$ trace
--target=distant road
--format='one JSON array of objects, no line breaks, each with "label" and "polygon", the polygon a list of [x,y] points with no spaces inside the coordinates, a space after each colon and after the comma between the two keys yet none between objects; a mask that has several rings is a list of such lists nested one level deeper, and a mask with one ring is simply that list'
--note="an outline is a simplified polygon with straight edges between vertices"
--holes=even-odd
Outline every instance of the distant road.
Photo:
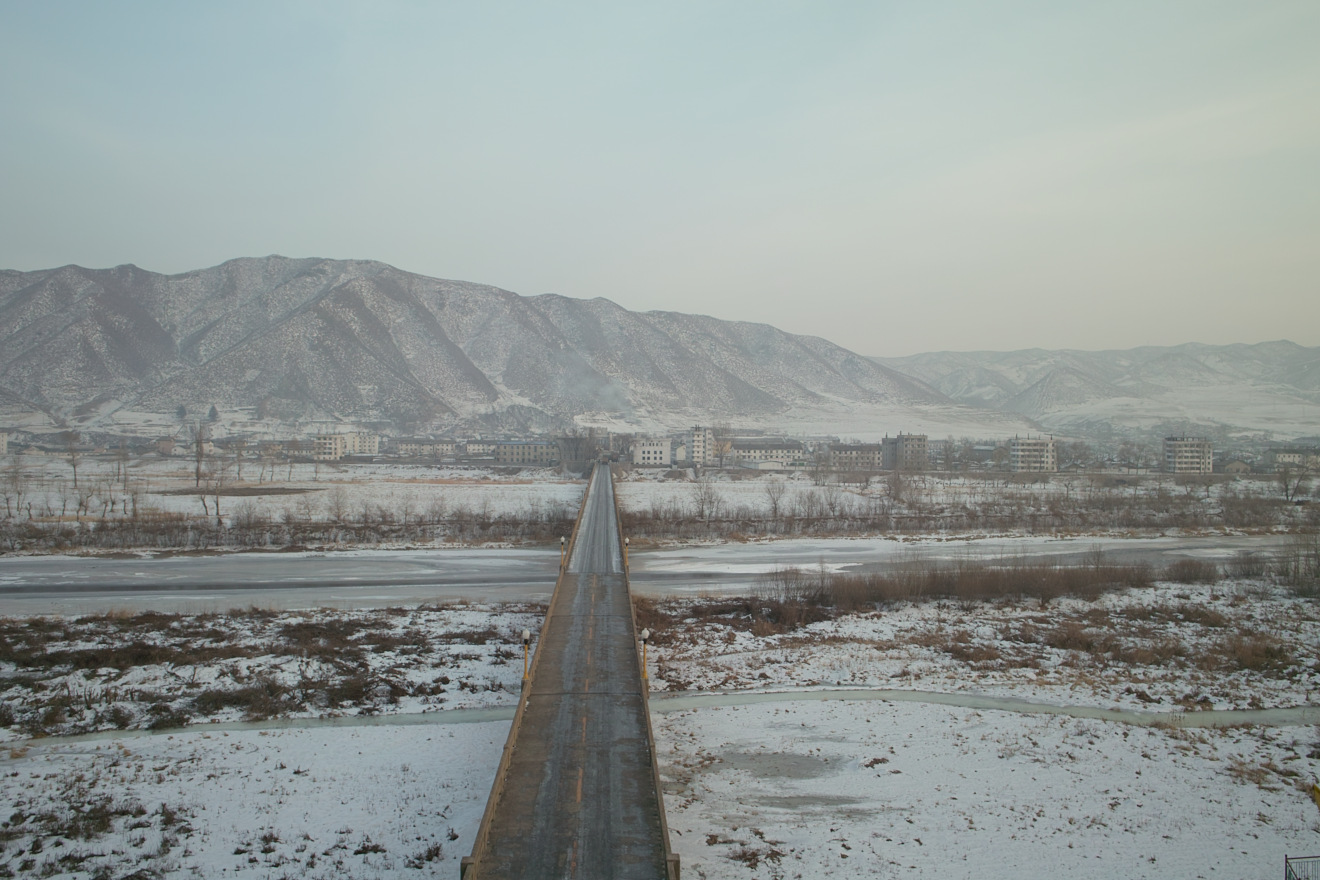
[{"label": "distant road", "polygon": [[[175,611],[221,611],[237,607],[376,607],[467,599],[480,602],[547,601],[557,572],[558,548],[522,548],[290,553],[253,553],[137,559],[85,557],[0,557],[0,614],[92,613],[114,609],[161,609]],[[1182,557],[1224,561],[1243,549],[1270,553],[1288,543],[1285,536],[1054,539],[1035,537],[909,542],[875,538],[803,539],[633,550],[631,584],[635,593],[656,596],[677,596],[707,593],[745,593],[776,567],[814,568],[823,562],[832,570],[859,572],[886,571],[914,557],[936,560],[1013,557],[1079,563],[1098,545],[1112,562],[1146,562],[1161,568]]]}]

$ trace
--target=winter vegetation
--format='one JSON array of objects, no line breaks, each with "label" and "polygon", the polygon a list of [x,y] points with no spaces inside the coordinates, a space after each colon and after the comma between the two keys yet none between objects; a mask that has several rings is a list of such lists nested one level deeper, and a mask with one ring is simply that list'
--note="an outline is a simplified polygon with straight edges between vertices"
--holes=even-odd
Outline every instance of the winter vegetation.
[{"label": "winter vegetation", "polygon": [[197,461],[109,454],[95,457],[75,451],[57,456],[11,456],[0,473],[0,552],[66,552],[70,550],[190,549],[252,549],[309,546],[409,546],[419,544],[478,544],[546,541],[561,535],[575,518],[584,483],[544,470],[523,471],[399,464],[352,464],[201,458]]},{"label": "winter vegetation", "polygon": [[635,471],[617,484],[625,530],[637,540],[675,541],[859,534],[1004,533],[1073,534],[1183,530],[1238,530],[1313,529],[1320,525],[1320,505],[1299,502],[1299,486],[1282,484],[1277,478],[1248,480],[1219,477],[1175,477],[1170,475],[1054,474],[987,474],[977,477],[895,472],[878,476],[800,473],[739,479],[718,473]]},{"label": "winter vegetation", "polygon": [[[638,622],[654,632],[649,659],[658,746],[671,832],[687,872],[710,878],[919,875],[956,865],[960,873],[1054,877],[1060,864],[1078,877],[1157,876],[1171,863],[1188,876],[1250,875],[1315,845],[1320,829],[1308,789],[1320,755],[1320,727],[1303,716],[1239,723],[1223,711],[1311,706],[1320,682],[1314,566],[1307,585],[1245,556],[1226,567],[1180,565],[1160,572],[1114,564],[1098,553],[1082,571],[980,565],[924,566],[869,580],[819,571],[781,570],[766,576],[752,596],[638,602]],[[112,615],[5,621],[0,632],[0,707],[7,737],[0,796],[14,806],[0,827],[0,875],[77,877],[250,871],[254,877],[377,877],[455,871],[474,834],[508,724],[445,710],[513,706],[521,671],[518,631],[538,628],[539,607],[453,605],[375,610]],[[1297,557],[1315,560],[1315,544],[1298,541]],[[1080,717],[1089,709],[1120,712],[1112,719]]]}]

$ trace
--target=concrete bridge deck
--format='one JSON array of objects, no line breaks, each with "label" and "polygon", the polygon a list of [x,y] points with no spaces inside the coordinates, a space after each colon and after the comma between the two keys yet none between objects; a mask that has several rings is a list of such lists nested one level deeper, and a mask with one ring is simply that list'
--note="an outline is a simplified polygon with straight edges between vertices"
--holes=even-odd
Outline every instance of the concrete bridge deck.
[{"label": "concrete bridge deck", "polygon": [[543,627],[529,686],[525,690],[471,857],[464,860],[464,880],[503,878],[650,878],[677,878],[677,860],[670,857],[641,667],[609,469],[598,465],[579,517],[567,570],[562,572]]}]

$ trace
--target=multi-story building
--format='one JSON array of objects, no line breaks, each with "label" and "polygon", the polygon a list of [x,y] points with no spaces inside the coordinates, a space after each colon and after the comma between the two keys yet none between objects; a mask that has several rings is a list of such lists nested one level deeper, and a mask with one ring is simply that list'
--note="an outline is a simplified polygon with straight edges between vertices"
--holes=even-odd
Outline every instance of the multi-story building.
[{"label": "multi-story building", "polygon": [[501,465],[540,466],[553,464],[558,461],[558,444],[551,441],[507,441],[496,444],[494,450],[496,463]]},{"label": "multi-story building", "polygon": [[793,440],[752,438],[732,440],[731,456],[738,465],[745,467],[752,467],[770,470],[807,466],[806,453],[802,443]]},{"label": "multi-story building", "polygon": [[336,461],[343,458],[345,450],[344,434],[322,434],[314,436],[313,443],[313,459],[317,461]]},{"label": "multi-story building", "polygon": [[634,465],[645,466],[671,466],[673,462],[674,442],[667,438],[647,438],[635,441],[632,448],[632,461]]},{"label": "multi-story building", "polygon": [[355,432],[356,433],[317,434],[313,440],[313,459],[320,461],[332,461],[341,459],[346,455],[374,455],[379,453],[379,436],[371,433]]},{"label": "multi-story building", "polygon": [[1320,450],[1304,448],[1289,448],[1277,450],[1272,454],[1275,466],[1294,467],[1303,467],[1311,469],[1320,469]]},{"label": "multi-story building", "polygon": [[927,435],[904,434],[900,432],[897,437],[886,436],[881,440],[882,468],[886,470],[919,471],[928,468]]},{"label": "multi-story building", "polygon": [[712,429],[699,426],[694,426],[684,437],[683,444],[686,448],[684,459],[698,465],[708,465],[715,459],[715,438]]},{"label": "multi-story building", "polygon": [[1057,442],[1052,438],[1013,437],[1009,442],[1009,461],[1012,472],[1053,473],[1058,471],[1058,459]]},{"label": "multi-story building", "polygon": [[837,471],[877,471],[883,468],[883,452],[881,444],[834,444],[829,448],[828,457],[831,468]]},{"label": "multi-story building", "polygon": [[1164,467],[1165,472],[1180,474],[1202,474],[1207,475],[1213,473],[1213,448],[1211,442],[1205,438],[1182,436],[1170,436],[1163,439]]}]

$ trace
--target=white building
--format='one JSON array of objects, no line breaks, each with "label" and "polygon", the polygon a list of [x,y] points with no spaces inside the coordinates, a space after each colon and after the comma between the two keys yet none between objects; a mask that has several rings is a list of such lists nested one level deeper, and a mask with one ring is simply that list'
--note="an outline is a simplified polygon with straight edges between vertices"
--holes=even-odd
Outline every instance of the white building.
[{"label": "white building", "polygon": [[1010,467],[1015,472],[1053,473],[1058,471],[1057,442],[1052,438],[1025,438],[1015,437],[1009,441]]},{"label": "white building", "polygon": [[683,444],[686,448],[683,459],[697,465],[708,465],[716,458],[714,433],[712,429],[699,426],[695,426],[685,435]]},{"label": "white building", "polygon": [[672,440],[665,438],[647,438],[635,441],[632,448],[632,461],[634,465],[664,467],[672,466],[674,446]]},{"label": "white building", "polygon": [[336,461],[343,457],[345,450],[344,434],[323,434],[313,437],[313,459],[317,461]]},{"label": "white building", "polygon": [[810,465],[803,444],[795,440],[762,438],[735,439],[732,443],[731,454],[735,463],[741,467],[765,470],[783,470]]},{"label": "white building", "polygon": [[346,455],[375,455],[379,453],[379,435],[363,432],[326,434],[316,435],[313,441],[313,459],[320,461],[332,461],[341,459]]},{"label": "white building", "polygon": [[1206,438],[1169,436],[1163,440],[1164,464],[1164,471],[1177,474],[1202,474],[1207,475],[1213,473],[1213,448],[1211,442]]}]

